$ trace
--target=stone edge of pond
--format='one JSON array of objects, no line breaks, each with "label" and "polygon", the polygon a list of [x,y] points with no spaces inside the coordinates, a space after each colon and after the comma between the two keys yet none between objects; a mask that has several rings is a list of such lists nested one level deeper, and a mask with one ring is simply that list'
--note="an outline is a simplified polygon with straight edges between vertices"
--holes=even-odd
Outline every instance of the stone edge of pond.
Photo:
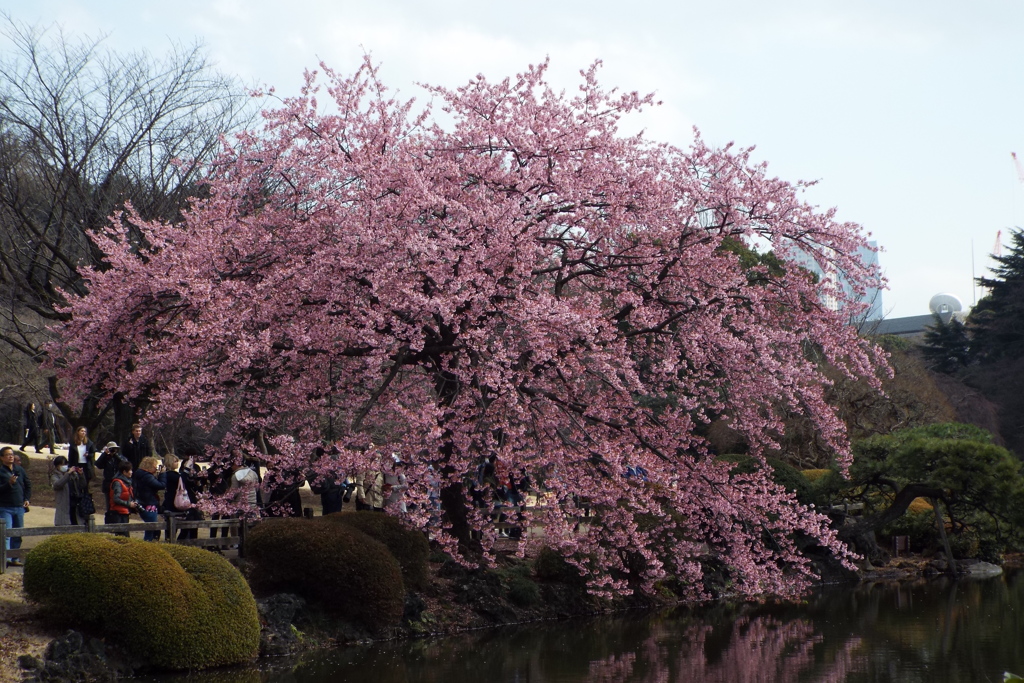
[{"label": "stone edge of pond", "polygon": [[[306,602],[297,596],[282,594],[260,598],[259,602],[264,631],[259,662],[348,645],[366,645],[370,643],[443,637],[485,630],[597,617],[630,612],[651,612],[689,606],[693,607],[750,602],[749,598],[727,593],[703,602],[690,602],[668,597],[605,601],[590,597],[567,610],[564,603],[553,609],[512,609],[478,613],[470,603],[454,601],[451,587],[434,586],[433,596],[424,596],[427,608],[443,603],[456,608],[448,612],[446,620],[436,621],[436,629],[420,622],[405,623],[376,638],[342,622],[317,627],[314,620],[303,624],[307,629],[299,631],[293,623]],[[18,665],[44,661],[43,653],[68,637],[67,629],[49,624],[41,613],[21,597],[18,617],[5,624],[9,645],[17,645],[19,651],[0,660],[0,683],[21,683],[32,670]],[[863,569],[846,580],[834,577],[817,585],[822,587],[862,583],[919,581],[947,576],[945,562],[940,559],[910,556],[895,559],[883,567]],[[990,578],[1001,574],[1004,568],[976,560],[958,561],[958,578]],[[1024,569],[1024,554],[1007,557],[1004,567],[1008,569]],[[270,641],[277,640],[276,647],[265,647],[268,635]],[[12,596],[4,594],[0,596],[11,603]],[[80,680],[73,675],[65,680]]]}]

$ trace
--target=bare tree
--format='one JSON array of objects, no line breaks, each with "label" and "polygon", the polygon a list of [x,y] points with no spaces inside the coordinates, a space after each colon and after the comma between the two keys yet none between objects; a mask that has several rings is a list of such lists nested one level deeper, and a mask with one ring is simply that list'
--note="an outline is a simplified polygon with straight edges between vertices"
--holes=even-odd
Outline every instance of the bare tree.
[{"label": "bare tree", "polygon": [[[62,319],[63,292],[84,292],[85,285],[78,270],[85,265],[101,265],[101,256],[87,236],[101,227],[128,201],[146,219],[176,220],[190,198],[202,192],[203,166],[218,149],[220,136],[238,127],[254,111],[239,82],[212,69],[200,45],[175,46],[160,60],[145,53],[120,53],[104,48],[101,40],[70,38],[58,28],[27,27],[4,15],[1,30],[12,47],[0,57],[0,349],[32,360],[38,366],[46,359],[47,325]],[[88,400],[80,407],[63,403],[54,379],[40,375],[36,382],[48,385],[47,389],[70,421],[95,426],[114,405]],[[132,239],[143,243],[145,235],[134,231]]]}]

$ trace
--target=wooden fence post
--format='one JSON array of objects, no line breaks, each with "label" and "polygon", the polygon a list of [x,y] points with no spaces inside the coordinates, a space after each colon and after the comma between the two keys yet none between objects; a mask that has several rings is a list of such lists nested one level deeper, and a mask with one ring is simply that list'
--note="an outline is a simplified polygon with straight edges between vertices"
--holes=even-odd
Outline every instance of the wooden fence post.
[{"label": "wooden fence post", "polygon": [[96,515],[92,514],[88,516],[87,521],[88,533],[96,533],[96,525],[95,516]]},{"label": "wooden fence post", "polygon": [[6,548],[7,544],[6,535],[6,520],[0,517],[0,574],[6,573],[7,559]]},{"label": "wooden fence post", "polygon": [[238,549],[238,558],[244,558],[245,538],[248,524],[244,517],[240,519]]},{"label": "wooden fence post", "polygon": [[167,542],[176,543],[176,518],[174,514],[169,514],[166,516],[167,524],[166,528]]}]

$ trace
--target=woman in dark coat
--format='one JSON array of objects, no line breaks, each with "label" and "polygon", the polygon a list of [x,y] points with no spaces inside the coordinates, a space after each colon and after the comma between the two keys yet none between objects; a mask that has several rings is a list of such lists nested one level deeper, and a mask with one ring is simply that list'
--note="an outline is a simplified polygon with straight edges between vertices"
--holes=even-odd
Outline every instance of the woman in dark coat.
[{"label": "woman in dark coat", "polygon": [[[143,522],[157,522],[160,503],[158,492],[166,488],[165,472],[158,472],[159,461],[154,457],[145,457],[142,461],[138,470],[134,472],[132,479],[134,494],[139,506],[138,512]],[[143,540],[150,541],[159,540],[160,531],[145,531]]]},{"label": "woman in dark coat", "polygon": [[24,452],[29,443],[33,443],[36,453],[40,453],[40,443],[38,427],[38,418],[35,403],[29,403],[26,407],[24,413],[24,440],[20,448]]},{"label": "woman in dark coat", "polygon": [[[174,515],[182,519],[191,521],[202,519],[202,515],[194,505],[198,499],[198,493],[197,482],[194,476],[194,462],[192,458],[180,463],[176,455],[169,454],[164,457],[166,490],[164,494],[163,507],[164,514]],[[179,486],[179,481],[183,486],[193,506],[184,509],[176,506],[175,501]],[[198,529],[183,529],[179,532],[178,540],[198,538]]]}]

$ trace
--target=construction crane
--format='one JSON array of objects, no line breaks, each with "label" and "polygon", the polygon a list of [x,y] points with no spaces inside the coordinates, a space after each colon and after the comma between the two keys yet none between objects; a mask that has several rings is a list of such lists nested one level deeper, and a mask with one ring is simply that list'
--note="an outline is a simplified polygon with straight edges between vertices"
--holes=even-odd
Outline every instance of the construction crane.
[{"label": "construction crane", "polygon": [[1019,181],[1024,185],[1024,166],[1018,158],[1015,152],[1011,152],[1011,156],[1014,162],[1018,176]]}]

